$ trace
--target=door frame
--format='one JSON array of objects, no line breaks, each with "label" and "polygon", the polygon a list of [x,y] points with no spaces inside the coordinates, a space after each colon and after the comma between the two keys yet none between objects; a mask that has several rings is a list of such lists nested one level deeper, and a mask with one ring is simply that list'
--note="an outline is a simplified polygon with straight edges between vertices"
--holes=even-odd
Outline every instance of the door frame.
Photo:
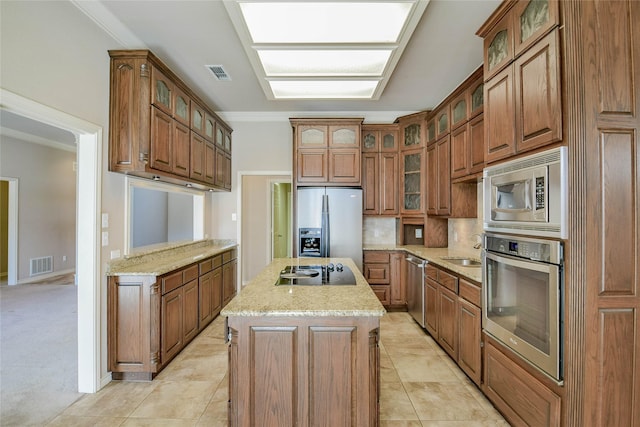
[{"label": "door frame", "polygon": [[102,161],[102,146],[103,128],[97,125],[0,88],[0,107],[13,113],[69,131],[76,136],[77,152],[76,157],[78,167],[76,181],[77,188],[76,207],[76,269],[78,300],[78,391],[82,393],[94,393],[109,381],[111,377],[102,379],[100,371],[101,349],[101,312],[102,302],[100,289],[101,279],[100,263],[101,247],[99,238],[100,228]]},{"label": "door frame", "polygon": [[[263,176],[267,177],[272,176],[289,176],[293,184],[293,178],[292,171],[237,171],[237,187],[238,195],[236,200],[237,206],[237,213],[236,230],[237,240],[240,244],[240,249],[237,254],[238,262],[237,272],[240,279],[238,282],[238,292],[244,285],[242,275],[242,249],[243,245],[242,236],[242,225],[243,215],[242,210],[243,190],[242,185],[244,176]],[[268,244],[268,251],[270,251]]]},{"label": "door frame", "polygon": [[17,284],[17,244],[18,222],[18,196],[19,180],[16,178],[0,176],[0,181],[6,181],[8,184],[8,223],[7,238],[8,242],[7,259],[7,285],[11,286]]}]

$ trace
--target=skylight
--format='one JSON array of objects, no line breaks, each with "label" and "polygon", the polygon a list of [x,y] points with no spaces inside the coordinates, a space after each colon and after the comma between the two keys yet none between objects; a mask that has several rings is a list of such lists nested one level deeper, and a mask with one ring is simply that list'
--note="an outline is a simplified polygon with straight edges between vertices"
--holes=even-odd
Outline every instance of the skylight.
[{"label": "skylight", "polygon": [[260,83],[268,99],[378,99],[427,5],[428,0],[384,1],[296,1],[224,0],[225,5]]}]

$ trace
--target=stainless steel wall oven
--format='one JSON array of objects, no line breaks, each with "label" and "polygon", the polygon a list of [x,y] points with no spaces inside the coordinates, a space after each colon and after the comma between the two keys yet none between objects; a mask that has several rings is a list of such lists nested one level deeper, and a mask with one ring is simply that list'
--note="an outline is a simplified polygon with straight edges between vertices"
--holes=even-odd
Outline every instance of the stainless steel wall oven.
[{"label": "stainless steel wall oven", "polygon": [[503,343],[557,382],[561,384],[563,377],[562,367],[563,293],[563,246],[561,241],[498,234],[486,233],[483,254],[483,314],[482,323],[484,331]]}]

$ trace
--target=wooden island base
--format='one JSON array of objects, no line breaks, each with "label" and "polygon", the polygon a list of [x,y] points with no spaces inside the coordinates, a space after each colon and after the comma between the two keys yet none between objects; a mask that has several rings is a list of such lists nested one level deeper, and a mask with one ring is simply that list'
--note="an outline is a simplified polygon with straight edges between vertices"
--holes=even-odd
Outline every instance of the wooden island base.
[{"label": "wooden island base", "polygon": [[230,340],[229,353],[229,426],[377,426],[379,410],[379,316],[352,317],[348,316],[229,316],[227,322]]}]

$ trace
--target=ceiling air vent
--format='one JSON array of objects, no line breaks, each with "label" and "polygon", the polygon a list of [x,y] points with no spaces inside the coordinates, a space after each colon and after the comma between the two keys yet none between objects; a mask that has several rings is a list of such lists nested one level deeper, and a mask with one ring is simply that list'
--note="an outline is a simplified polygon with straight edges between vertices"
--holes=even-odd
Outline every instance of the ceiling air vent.
[{"label": "ceiling air vent", "polygon": [[231,81],[231,77],[229,75],[224,69],[222,65],[207,65],[206,67],[211,71],[218,81]]}]

